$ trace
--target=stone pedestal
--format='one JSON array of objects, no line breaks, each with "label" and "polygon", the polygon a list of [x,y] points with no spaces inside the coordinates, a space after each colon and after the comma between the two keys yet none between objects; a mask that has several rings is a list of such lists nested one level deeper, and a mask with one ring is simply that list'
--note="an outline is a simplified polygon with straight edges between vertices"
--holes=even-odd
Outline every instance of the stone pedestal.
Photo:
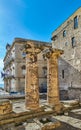
[{"label": "stone pedestal", "polygon": [[2,100],[1,98],[0,103],[0,115],[2,115],[7,114],[12,112],[12,105],[11,101],[7,100],[8,99],[4,99]]},{"label": "stone pedestal", "polygon": [[26,66],[27,68],[26,78],[25,95],[26,103],[26,107],[30,109],[38,109],[39,107],[39,87],[38,72],[38,68],[37,61],[34,60],[34,62],[31,62],[30,58],[31,60],[30,53],[28,57],[27,55],[27,61],[28,61]]}]

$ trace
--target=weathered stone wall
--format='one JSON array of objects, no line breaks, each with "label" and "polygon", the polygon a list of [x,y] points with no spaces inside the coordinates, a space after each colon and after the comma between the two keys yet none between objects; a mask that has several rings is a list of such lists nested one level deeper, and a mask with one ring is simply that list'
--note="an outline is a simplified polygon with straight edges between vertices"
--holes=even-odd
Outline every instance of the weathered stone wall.
[{"label": "weathered stone wall", "polygon": [[69,99],[79,99],[81,102],[81,88],[70,88],[68,89]]},{"label": "weathered stone wall", "polygon": [[[52,43],[52,47],[54,47],[59,48],[64,50],[64,54],[59,59],[58,64],[59,62],[59,85],[61,90],[67,90],[68,92],[68,89],[69,89],[69,91],[67,99],[68,98],[74,97],[77,98],[80,96],[80,90],[78,89],[78,93],[77,95],[76,92],[75,88],[79,88],[81,88],[81,8],[79,9],[70,17],[54,32],[53,31],[52,37],[55,37],[54,41]],[[78,28],[74,29],[74,17],[78,16],[76,17],[78,17]],[[75,37],[75,45],[73,48],[72,45],[72,37]],[[66,31],[66,35],[67,36],[63,37],[63,33],[64,29]],[[70,89],[69,88],[73,88],[71,89]],[[70,93],[71,91],[71,95]],[[76,96],[74,95],[76,94]]]}]

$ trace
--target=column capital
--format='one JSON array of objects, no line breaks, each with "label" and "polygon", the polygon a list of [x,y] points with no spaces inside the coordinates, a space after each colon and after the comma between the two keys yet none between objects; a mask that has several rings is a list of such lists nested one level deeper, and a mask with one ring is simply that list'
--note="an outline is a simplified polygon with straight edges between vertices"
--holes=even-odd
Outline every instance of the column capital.
[{"label": "column capital", "polygon": [[27,58],[28,58],[30,62],[28,63],[33,63],[37,62],[37,54],[39,54],[43,49],[44,51],[44,46],[40,44],[36,44],[31,42],[27,42],[23,47],[23,52],[27,54],[28,55]]},{"label": "column capital", "polygon": [[43,49],[44,51],[44,46],[40,44],[31,43],[30,41],[30,43],[26,43],[23,47],[23,52],[25,52],[27,54],[33,54],[31,55],[36,54],[34,55],[39,54]]},{"label": "column capital", "polygon": [[50,49],[46,49],[43,53],[43,57],[45,58],[45,57],[49,59],[49,58],[53,56],[57,56],[58,57],[64,53],[64,51],[59,49],[53,48],[48,48]]}]

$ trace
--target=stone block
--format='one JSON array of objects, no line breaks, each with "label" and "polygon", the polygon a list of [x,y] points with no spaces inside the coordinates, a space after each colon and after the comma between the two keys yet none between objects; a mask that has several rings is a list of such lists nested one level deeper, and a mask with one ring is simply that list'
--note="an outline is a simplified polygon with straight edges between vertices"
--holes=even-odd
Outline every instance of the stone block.
[{"label": "stone block", "polygon": [[0,100],[0,115],[8,114],[8,113],[12,112],[12,104],[10,100],[4,99],[5,100]]},{"label": "stone block", "polygon": [[61,123],[59,121],[54,123],[51,122],[44,125],[41,130],[52,130],[61,126]]}]

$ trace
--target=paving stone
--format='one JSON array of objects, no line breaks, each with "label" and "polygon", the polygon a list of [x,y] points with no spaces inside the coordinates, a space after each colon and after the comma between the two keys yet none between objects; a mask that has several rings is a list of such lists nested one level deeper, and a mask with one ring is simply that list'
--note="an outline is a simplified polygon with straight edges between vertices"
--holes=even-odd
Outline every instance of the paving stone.
[{"label": "paving stone", "polygon": [[71,117],[62,115],[63,116],[54,116],[52,117],[60,121],[67,123],[72,126],[76,128],[80,128],[81,130],[81,120]]}]

